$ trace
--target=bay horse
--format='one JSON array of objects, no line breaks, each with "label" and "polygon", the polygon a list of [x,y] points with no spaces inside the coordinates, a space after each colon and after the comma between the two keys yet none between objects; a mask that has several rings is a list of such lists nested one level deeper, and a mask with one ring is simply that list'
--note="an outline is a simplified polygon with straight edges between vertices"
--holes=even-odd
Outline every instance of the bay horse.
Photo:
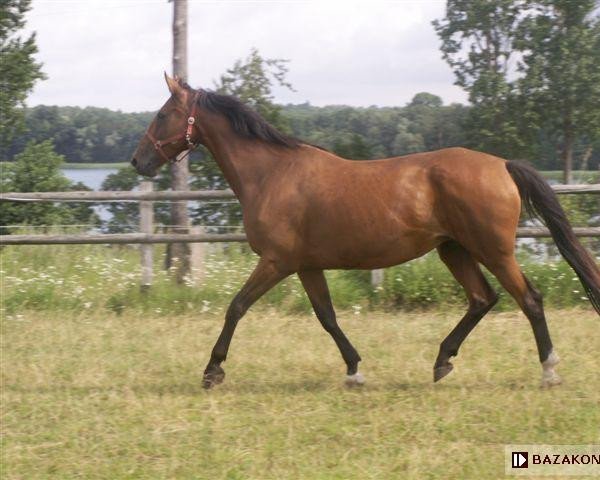
[{"label": "bay horse", "polygon": [[561,383],[554,369],[559,359],[553,348],[544,313],[541,295],[522,273],[515,257],[515,236],[522,205],[543,219],[564,258],[578,275],[594,308],[600,313],[600,269],[577,239],[551,187],[531,166],[463,148],[451,148],[380,160],[352,161],[280,133],[251,109],[233,97],[190,88],[184,81],[164,75],[171,95],[150,124],[130,161],[140,175],[155,176],[160,167],[202,143],[211,153],[240,202],[249,246],[261,259],[228,308],[223,329],[213,349],[203,377],[203,387],[210,388],[224,380],[223,366],[237,323],[252,304],[284,278],[297,272],[320,323],[335,341],[346,364],[348,385],[365,382],[357,367],[361,358],[338,325],[323,271],[327,269],[377,269],[404,263],[434,249],[466,292],[469,309],[441,344],[433,369],[434,382],[443,378],[454,369],[450,359],[456,355],[463,341],[499,298],[482,273],[480,264],[486,267],[514,298],[531,323],[542,367],[542,384],[547,387]]}]

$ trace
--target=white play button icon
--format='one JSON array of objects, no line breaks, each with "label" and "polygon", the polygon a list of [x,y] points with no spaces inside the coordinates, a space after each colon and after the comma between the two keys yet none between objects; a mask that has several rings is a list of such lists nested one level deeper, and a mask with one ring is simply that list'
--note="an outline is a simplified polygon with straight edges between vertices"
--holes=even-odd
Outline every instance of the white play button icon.
[{"label": "white play button icon", "polygon": [[528,466],[528,452],[512,452],[512,468],[527,468]]}]

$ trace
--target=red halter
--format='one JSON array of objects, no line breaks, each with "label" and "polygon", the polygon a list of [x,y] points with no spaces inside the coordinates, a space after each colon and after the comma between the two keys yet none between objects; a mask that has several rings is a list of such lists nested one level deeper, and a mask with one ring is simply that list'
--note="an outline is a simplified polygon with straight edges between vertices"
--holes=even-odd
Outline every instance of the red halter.
[{"label": "red halter", "polygon": [[[189,114],[180,107],[176,105],[175,109],[178,110],[188,117],[185,133],[175,135],[162,140],[157,140],[150,132],[150,128],[146,131],[145,135],[149,138],[153,145],[155,150],[159,153],[166,162],[175,163],[181,160],[190,154],[191,151],[198,147],[198,143],[193,142],[191,138],[194,126],[195,126],[197,110],[197,101],[201,92],[197,91],[193,97],[191,110]],[[176,143],[184,138],[188,147],[186,154],[181,156],[177,155],[173,157],[169,158],[163,150],[163,146],[167,144],[172,144]]]}]

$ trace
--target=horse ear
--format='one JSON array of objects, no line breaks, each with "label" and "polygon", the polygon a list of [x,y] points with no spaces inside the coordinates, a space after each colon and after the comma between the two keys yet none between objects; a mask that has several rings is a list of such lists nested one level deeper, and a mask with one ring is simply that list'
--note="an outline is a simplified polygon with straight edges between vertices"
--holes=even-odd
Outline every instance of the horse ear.
[{"label": "horse ear", "polygon": [[182,90],[182,86],[179,79],[178,79],[176,75],[175,78],[171,78],[165,71],[164,74],[165,80],[170,91],[172,95],[178,96],[180,95]]}]

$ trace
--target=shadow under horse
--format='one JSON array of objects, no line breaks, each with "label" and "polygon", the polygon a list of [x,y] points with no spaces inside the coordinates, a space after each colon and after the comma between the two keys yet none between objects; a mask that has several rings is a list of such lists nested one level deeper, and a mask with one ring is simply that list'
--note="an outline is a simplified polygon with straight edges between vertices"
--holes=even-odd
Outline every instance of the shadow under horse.
[{"label": "shadow under horse", "polygon": [[339,327],[323,271],[327,269],[377,269],[404,263],[434,249],[466,292],[469,305],[465,315],[442,342],[433,368],[435,382],[452,371],[451,357],[456,356],[461,344],[498,298],[481,271],[480,264],[485,266],[514,298],[531,323],[542,367],[542,385],[551,386],[561,382],[553,367],[559,362],[551,342],[540,294],[522,273],[515,257],[515,237],[522,205],[543,219],[564,258],[578,275],[594,308],[600,313],[600,270],[574,234],[564,212],[548,183],[529,165],[462,148],[451,148],[381,160],[351,161],[281,133],[237,99],[207,91],[193,89],[178,79],[165,76],[171,95],[151,123],[130,161],[140,175],[154,176],[162,165],[172,162],[201,143],[211,152],[240,203],[249,246],[261,259],[227,310],[223,329],[213,349],[202,381],[206,389],[224,381],[222,365],[238,322],[252,304],[285,277],[297,273],[321,324],[335,341],[347,366],[347,384],[360,384],[365,381],[358,371],[359,354]]}]

